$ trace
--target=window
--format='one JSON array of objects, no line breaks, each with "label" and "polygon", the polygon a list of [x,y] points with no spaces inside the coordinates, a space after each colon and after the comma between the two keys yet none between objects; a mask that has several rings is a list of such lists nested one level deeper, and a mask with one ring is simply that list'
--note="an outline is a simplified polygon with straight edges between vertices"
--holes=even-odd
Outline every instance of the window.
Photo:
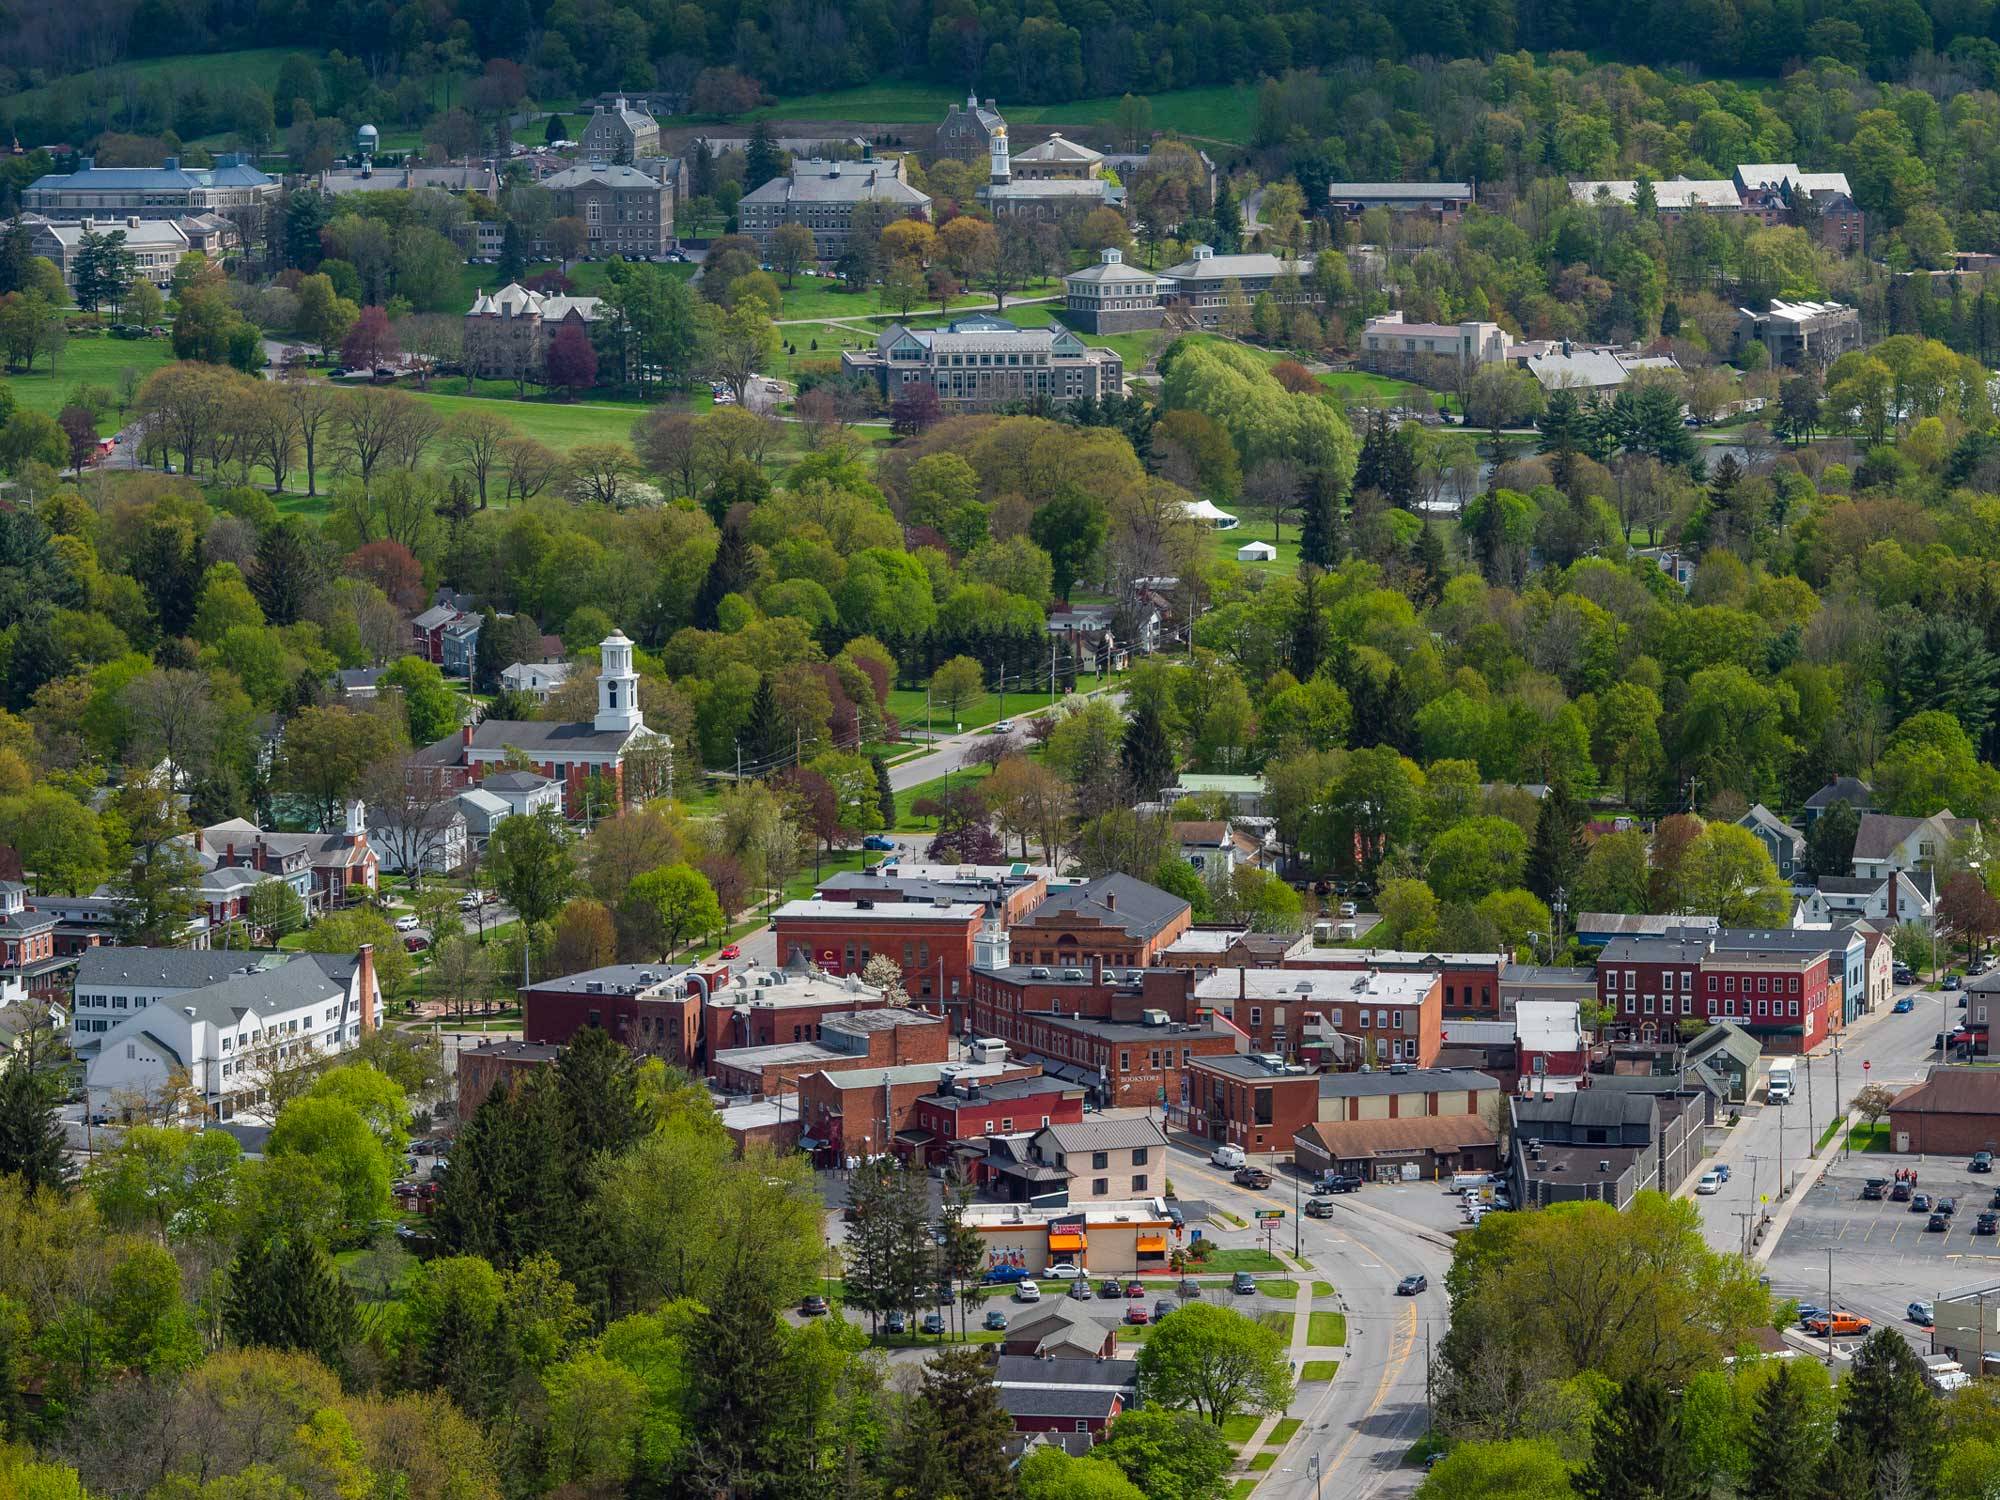
[{"label": "window", "polygon": [[1094,1170],[1105,1170],[1108,1166],[1108,1153],[1103,1151],[1092,1152],[1092,1160],[1091,1165]]},{"label": "window", "polygon": [[1136,1195],[1144,1195],[1148,1190],[1148,1179],[1143,1173],[1132,1177],[1132,1192]]},{"label": "window", "polygon": [[1795,1000],[1789,1002],[1789,1015],[1796,1017],[1799,1013],[1799,1002]]},{"label": "window", "polygon": [[1254,1029],[1261,1027],[1262,1021],[1262,1008],[1258,1006],[1251,1006],[1249,1012],[1250,1026]]},{"label": "window", "polygon": [[1649,1014],[1654,1013],[1655,1005],[1655,997],[1650,995],[1644,997],[1643,1007],[1644,1013]]},{"label": "window", "polygon": [[1129,1071],[1131,1066],[1129,1050],[1121,1050],[1119,1055],[1120,1059],[1119,1067],[1121,1071]]},{"label": "window", "polygon": [[1636,970],[1625,970],[1625,986],[1626,990],[1631,991],[1636,990]]},{"label": "window", "polygon": [[[1000,1121],[1000,1127],[1003,1133],[1011,1132],[1013,1128],[1013,1122],[1012,1117],[1002,1117]],[[1045,1126],[1047,1123],[1046,1117],[1043,1122]]]},{"label": "window", "polygon": [[1092,1184],[1092,1194],[1101,1197],[1108,1195],[1108,1178],[1094,1178]]},{"label": "window", "polygon": [[1132,1158],[1132,1165],[1137,1166],[1148,1165],[1149,1153],[1149,1148],[1141,1147],[1133,1149]]},{"label": "window", "polygon": [[1681,1015],[1688,1015],[1692,1013],[1692,996],[1684,993],[1681,998]]},{"label": "window", "polygon": [[1403,1012],[1399,1010],[1392,1012],[1392,1028],[1399,1031],[1403,1028]]},{"label": "window", "polygon": [[1768,1012],[1768,1002],[1760,998],[1757,1002],[1757,1014],[1760,1018],[1766,1016]]}]

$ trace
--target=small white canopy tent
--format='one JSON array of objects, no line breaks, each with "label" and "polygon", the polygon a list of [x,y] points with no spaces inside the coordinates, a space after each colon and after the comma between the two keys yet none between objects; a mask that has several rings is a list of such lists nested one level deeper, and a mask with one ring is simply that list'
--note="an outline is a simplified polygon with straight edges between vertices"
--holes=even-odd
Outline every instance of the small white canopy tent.
[{"label": "small white canopy tent", "polygon": [[1193,519],[1217,531],[1224,531],[1236,528],[1240,523],[1239,518],[1222,510],[1207,499],[1184,502],[1186,513]]}]

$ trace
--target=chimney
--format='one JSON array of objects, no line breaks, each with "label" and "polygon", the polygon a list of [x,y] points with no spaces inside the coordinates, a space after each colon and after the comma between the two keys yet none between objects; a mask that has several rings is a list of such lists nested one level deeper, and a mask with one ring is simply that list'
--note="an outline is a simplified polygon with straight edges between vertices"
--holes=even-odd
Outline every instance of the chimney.
[{"label": "chimney", "polygon": [[1103,975],[1104,967],[1102,954],[1093,954],[1092,959],[1092,984],[1098,986],[1103,985]]},{"label": "chimney", "polygon": [[1107,890],[1104,895],[1103,899],[1103,903],[1107,910],[1116,911],[1116,891]]},{"label": "chimney", "polygon": [[375,998],[376,979],[372,944],[362,944],[357,951],[358,965],[357,969],[358,1001],[361,1027],[364,1034],[374,1030],[376,1025]]},{"label": "chimney", "polygon": [[167,156],[163,162],[163,169],[167,171],[177,171],[180,166],[180,161],[178,157],[174,156]]},{"label": "chimney", "polygon": [[468,748],[472,745],[474,728],[471,724],[461,725],[461,745]]}]

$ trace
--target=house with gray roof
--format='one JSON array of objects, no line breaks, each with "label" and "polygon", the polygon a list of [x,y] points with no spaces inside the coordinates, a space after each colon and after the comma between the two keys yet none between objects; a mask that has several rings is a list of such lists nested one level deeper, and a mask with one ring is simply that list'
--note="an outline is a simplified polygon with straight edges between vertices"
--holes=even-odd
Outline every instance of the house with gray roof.
[{"label": "house with gray roof", "polygon": [[346,1052],[375,1026],[381,1003],[371,946],[350,954],[304,954],[258,959],[239,953],[184,955],[177,950],[103,949],[79,966],[79,999],[87,986],[94,1004],[78,1007],[75,1028],[91,1108],[130,1118],[228,1120],[263,1109],[271,1072],[317,1055]]},{"label": "house with gray roof", "polygon": [[1320,299],[1312,280],[1315,259],[1309,255],[1293,262],[1268,253],[1218,254],[1210,245],[1195,245],[1189,259],[1160,271],[1160,293],[1170,319],[1210,330],[1222,324],[1240,298],[1244,315],[1258,296],[1268,293],[1282,305],[1318,306]]},{"label": "house with gray roof", "polygon": [[1749,830],[1771,856],[1781,878],[1792,881],[1803,869],[1804,835],[1798,828],[1787,822],[1759,801],[1736,821],[1738,826]]},{"label": "house with gray roof", "polygon": [[[599,316],[600,299],[592,296],[572,296],[532,292],[514,282],[492,293],[480,292],[465,316],[464,357],[470,372],[483,378],[531,380],[539,377],[550,344],[564,325],[573,324],[587,331]],[[442,661],[441,636],[439,654],[428,659]]]},{"label": "house with gray roof", "polygon": [[1901,816],[1871,811],[1861,815],[1852,857],[1852,873],[1857,876],[1878,876],[1894,870],[1932,869],[1962,841],[1978,844],[1982,835],[1977,819],[1958,817],[1948,808],[1928,817]]},{"label": "house with gray roof", "polygon": [[1162,1128],[1147,1116],[1108,1118],[1102,1116],[1071,1124],[1055,1124],[1042,1128],[1031,1138],[1026,1152],[1029,1160],[1068,1174],[1068,1205],[1151,1197],[1164,1192],[1168,1143]]},{"label": "house with gray roof", "polygon": [[1699,1164],[1705,1107],[1696,1091],[1681,1089],[1663,1093],[1596,1087],[1564,1093],[1510,1099],[1513,1200],[1518,1207],[1545,1206],[1553,1202],[1598,1199],[1624,1208],[1638,1192],[1651,1189],[1672,1193]]},{"label": "house with gray roof", "polygon": [[134,275],[165,292],[182,257],[191,250],[190,238],[175,219],[148,219],[132,214],[116,218],[36,219],[30,223],[30,253],[49,259],[62,273],[65,284],[74,292],[78,267],[86,236],[114,239],[130,257]]},{"label": "house with gray roof", "polygon": [[982,104],[975,94],[969,92],[963,106],[952,105],[937,131],[933,152],[934,157],[952,159],[975,165],[987,159],[995,130],[1005,132],[1007,122],[998,110],[996,101],[989,98]]},{"label": "house with gray roof", "polygon": [[1807,798],[1802,807],[1800,823],[1808,831],[1822,814],[1839,802],[1846,802],[1858,815],[1873,810],[1874,790],[1870,784],[1854,776],[1839,776],[1833,778]]},{"label": "house with gray roof", "polygon": [[751,236],[767,258],[777,229],[788,223],[802,224],[813,232],[816,258],[822,262],[836,261],[844,252],[853,232],[857,213],[868,212],[878,226],[902,217],[928,218],[931,199],[904,180],[900,172],[870,159],[847,162],[806,161],[744,195],[737,208],[740,231]]}]

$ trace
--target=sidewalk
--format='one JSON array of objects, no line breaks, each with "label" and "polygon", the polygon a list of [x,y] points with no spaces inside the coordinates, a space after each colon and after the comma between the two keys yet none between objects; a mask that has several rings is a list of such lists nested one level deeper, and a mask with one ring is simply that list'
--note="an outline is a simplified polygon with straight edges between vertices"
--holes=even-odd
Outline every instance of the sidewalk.
[{"label": "sidewalk", "polygon": [[[1285,1263],[1289,1273],[1299,1278],[1295,1296],[1292,1332],[1287,1356],[1295,1369],[1303,1366],[1310,1347],[1310,1320],[1314,1271],[1301,1268],[1301,1262],[1288,1253],[1277,1250],[1278,1258]],[[1251,1474],[1251,1461],[1261,1452],[1279,1423],[1285,1419],[1286,1413],[1282,1411],[1265,1415],[1252,1433],[1241,1445],[1232,1472]]]}]

